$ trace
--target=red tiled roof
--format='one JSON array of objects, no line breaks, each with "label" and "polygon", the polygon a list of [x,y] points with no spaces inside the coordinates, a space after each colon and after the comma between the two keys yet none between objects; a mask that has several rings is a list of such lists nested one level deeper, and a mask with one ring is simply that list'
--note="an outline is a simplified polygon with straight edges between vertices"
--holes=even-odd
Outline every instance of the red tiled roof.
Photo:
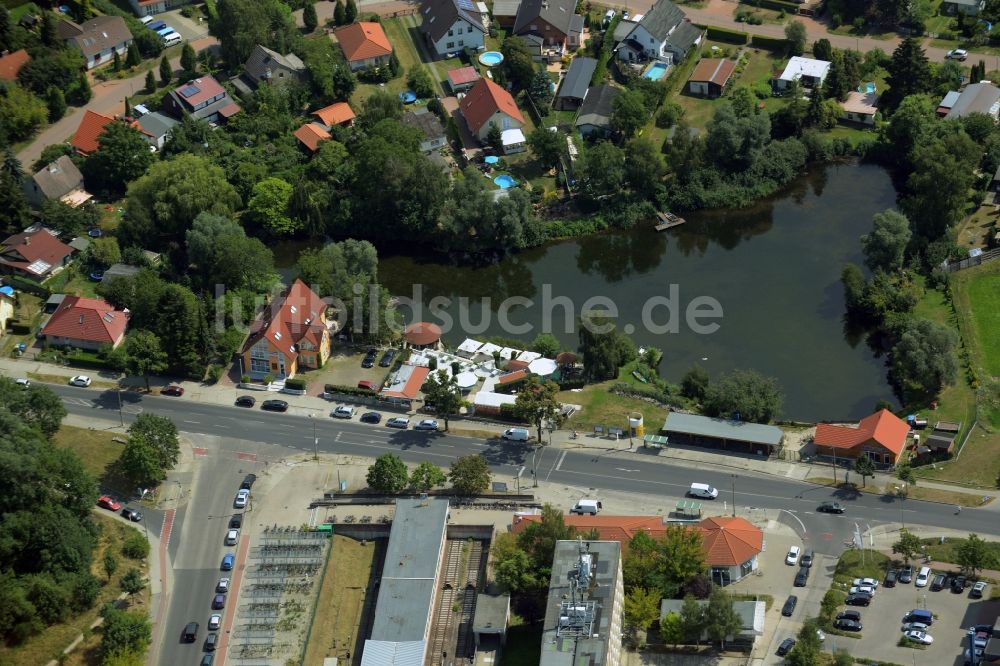
[{"label": "red tiled roof", "polygon": [[286,358],[294,358],[298,353],[291,348],[304,339],[318,345],[325,327],[321,320],[327,306],[320,297],[307,287],[301,279],[297,279],[284,293],[264,308],[252,324],[249,336],[243,346],[241,353],[245,353],[265,336],[270,344],[282,352]]},{"label": "red tiled roof", "polygon": [[0,79],[13,82],[16,81],[18,73],[23,65],[30,61],[30,57],[25,49],[21,49],[7,55],[0,57]]},{"label": "red tiled roof", "polygon": [[528,377],[529,373],[528,369],[521,369],[513,372],[509,372],[499,377],[497,381],[497,385],[504,385],[524,379]]},{"label": "red tiled roof", "polygon": [[[65,258],[73,252],[72,248],[60,241],[45,229],[31,232],[24,232],[10,236],[0,244],[0,263],[10,266],[23,272],[38,275],[45,275],[54,267],[60,266]],[[43,261],[49,266],[41,272],[28,269],[35,261]]]},{"label": "red tiled roof", "polygon": [[735,62],[728,59],[715,59],[708,58],[700,60],[690,76],[689,81],[704,82],[710,82],[724,87],[735,70]]},{"label": "red tiled roof", "polygon": [[392,47],[380,24],[372,22],[359,22],[337,29],[335,34],[347,61],[352,62],[388,55],[392,52]]},{"label": "red tiled roof", "polygon": [[299,128],[294,132],[294,136],[311,152],[315,152],[322,141],[332,139],[331,135],[322,127],[315,123],[306,123]]},{"label": "red tiled roof", "polygon": [[355,114],[347,102],[338,102],[313,112],[313,115],[317,115],[324,125],[331,126],[349,122],[355,118]]},{"label": "red tiled roof", "polygon": [[458,86],[474,82],[481,78],[479,74],[473,66],[468,66],[450,70],[446,73],[451,86]]},{"label": "red tiled roof", "polygon": [[488,78],[481,78],[468,92],[459,105],[467,123],[474,133],[478,134],[483,126],[494,117],[495,113],[499,111],[504,113],[523,124],[524,119],[513,98],[508,92]]},{"label": "red tiled roof", "polygon": [[390,397],[404,398],[413,399],[417,397],[430,372],[430,368],[418,366],[410,366],[413,368],[410,375],[402,389],[398,391],[385,390],[381,391],[382,395]]},{"label": "red tiled roof", "polygon": [[508,372],[512,372],[516,370],[521,370],[526,368],[531,364],[527,361],[526,361],[516,359],[508,361],[506,368]]},{"label": "red tiled roof", "polygon": [[[192,108],[208,100],[213,98],[217,95],[226,91],[212,76],[204,76],[181,85],[174,91],[180,99],[187,105]],[[185,93],[191,93],[186,96]]]},{"label": "red tiled roof", "polygon": [[237,114],[241,112],[241,108],[236,102],[231,102],[219,110],[218,113],[223,117],[228,119]]},{"label": "red tiled roof", "polygon": [[[579,515],[569,514],[564,517],[565,525],[575,527],[578,531],[587,532],[596,528],[600,540],[610,540],[617,541],[627,547],[629,541],[640,531],[645,532],[654,539],[658,539],[666,533],[666,528],[661,517],[655,516],[639,516]],[[541,515],[515,515],[512,524],[512,532],[515,536],[525,529],[530,523],[541,523]]]},{"label": "red tiled roof", "polygon": [[98,138],[103,132],[108,123],[113,122],[113,117],[86,110],[84,115],[70,144],[82,154],[86,156],[96,152],[99,148]]},{"label": "red tiled roof", "polygon": [[744,519],[739,517],[713,517],[702,520],[696,528],[702,532],[703,546],[709,566],[736,566],[748,561],[761,552],[763,548],[763,531]]},{"label": "red tiled roof", "polygon": [[404,329],[403,336],[406,341],[412,345],[419,346],[423,346],[435,343],[442,337],[442,331],[440,327],[433,323],[427,322],[416,322],[409,325]]},{"label": "red tiled roof", "polygon": [[66,338],[105,344],[114,344],[124,334],[127,323],[127,313],[115,310],[113,306],[102,300],[67,295],[41,332],[47,336]]},{"label": "red tiled roof", "polygon": [[887,410],[884,409],[861,420],[857,427],[845,425],[825,424],[817,425],[814,441],[815,445],[841,449],[850,449],[872,440],[898,456],[902,452],[905,445],[909,427],[906,423]]}]

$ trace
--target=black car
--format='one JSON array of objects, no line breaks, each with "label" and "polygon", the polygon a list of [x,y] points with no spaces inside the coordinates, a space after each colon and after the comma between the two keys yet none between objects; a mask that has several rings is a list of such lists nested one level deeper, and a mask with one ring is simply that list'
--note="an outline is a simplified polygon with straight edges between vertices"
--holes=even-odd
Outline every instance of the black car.
[{"label": "black car", "polygon": [[208,652],[204,654],[200,663],[200,666],[213,666],[214,662],[214,652]]},{"label": "black car", "polygon": [[777,649],[776,654],[778,656],[784,656],[788,654],[792,649],[796,643],[796,640],[792,638],[785,638],[781,643]]},{"label": "black car", "polygon": [[243,481],[240,486],[240,489],[244,489],[251,490],[252,486],[256,480],[256,475],[251,473],[246,475]]},{"label": "black car", "polygon": [[379,362],[379,367],[389,367],[392,363],[398,351],[394,349],[389,349],[384,352]]},{"label": "black car", "polygon": [[182,640],[188,643],[192,643],[196,641],[199,628],[199,624],[196,622],[189,622],[185,627],[182,634]]},{"label": "black car", "polygon": [[813,549],[807,548],[803,553],[800,559],[799,563],[801,567],[811,567],[813,563],[814,555]]},{"label": "black car", "polygon": [[951,584],[951,591],[954,593],[959,593],[963,592],[966,585],[966,577],[962,575],[958,575],[952,579]]},{"label": "black car", "polygon": [[239,513],[237,514],[233,514],[229,522],[229,529],[240,529],[242,525],[243,519],[243,514]]},{"label": "black car", "polygon": [[235,400],[235,405],[241,407],[246,407],[251,408],[255,406],[256,400],[253,396],[246,395],[240,396]]},{"label": "black car", "polygon": [[895,569],[889,569],[885,575],[883,583],[884,587],[895,587],[897,580],[897,573]]},{"label": "black car", "polygon": [[804,587],[806,586],[809,575],[810,568],[806,567],[800,567],[800,568],[794,579],[794,587]]},{"label": "black car", "polygon": [[226,596],[220,593],[215,595],[212,602],[211,607],[214,610],[222,610],[225,606]]},{"label": "black car", "polygon": [[845,600],[846,605],[861,606],[869,606],[871,602],[871,598],[868,594],[849,594]]},{"label": "black car", "polygon": [[377,424],[381,422],[382,417],[381,413],[372,411],[364,413],[360,418],[360,421],[364,423]]},{"label": "black car", "polygon": [[828,501],[820,504],[816,511],[827,513],[842,514],[845,512],[845,507],[838,502]]},{"label": "black car", "polygon": [[790,595],[784,604],[782,608],[782,615],[787,617],[791,617],[797,605],[797,596],[793,595]]},{"label": "black car", "polygon": [[845,619],[860,623],[861,619],[861,615],[859,611],[853,610],[844,610],[839,613],[836,617],[837,620]]},{"label": "black car", "polygon": [[143,518],[142,514],[138,511],[130,508],[125,508],[121,510],[121,515],[126,518],[133,522],[140,522]]},{"label": "black car", "polygon": [[283,400],[271,399],[273,400],[266,400],[262,402],[262,410],[281,412],[286,412],[288,408],[288,403]]},{"label": "black car", "polygon": [[367,353],[362,362],[361,365],[362,368],[370,368],[374,367],[377,354],[377,350],[371,348]]},{"label": "black car", "polygon": [[862,631],[862,625],[859,621],[843,618],[834,621],[833,625],[835,628],[847,631]]},{"label": "black car", "polygon": [[947,576],[943,574],[937,574],[933,579],[931,585],[931,591],[939,591],[943,589],[947,582]]},{"label": "black car", "polygon": [[897,578],[898,582],[907,584],[912,582],[913,570],[913,566],[908,565],[900,570]]}]

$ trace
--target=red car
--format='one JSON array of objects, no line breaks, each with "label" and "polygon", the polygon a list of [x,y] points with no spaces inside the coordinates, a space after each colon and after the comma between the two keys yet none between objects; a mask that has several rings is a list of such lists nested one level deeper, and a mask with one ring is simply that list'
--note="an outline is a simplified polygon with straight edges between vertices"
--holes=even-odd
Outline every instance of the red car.
[{"label": "red car", "polygon": [[120,503],[114,500],[108,496],[101,496],[97,502],[98,506],[114,511],[118,511],[121,507]]},{"label": "red car", "polygon": [[160,390],[160,395],[177,396],[183,396],[184,390],[181,386],[175,385],[170,385]]}]

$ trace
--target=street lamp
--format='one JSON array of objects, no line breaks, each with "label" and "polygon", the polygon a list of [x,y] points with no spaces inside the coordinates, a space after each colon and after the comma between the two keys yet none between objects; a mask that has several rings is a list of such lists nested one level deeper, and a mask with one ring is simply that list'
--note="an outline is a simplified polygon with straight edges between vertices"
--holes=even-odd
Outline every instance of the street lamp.
[{"label": "street lamp", "polygon": [[312,420],[313,428],[314,452],[314,460],[318,460],[318,439],[316,427],[316,421],[314,417],[314,414],[310,413],[308,417]]},{"label": "street lamp", "polygon": [[730,474],[731,478],[732,490],[732,516],[735,517],[736,515],[735,488],[735,481],[737,478],[737,474]]}]

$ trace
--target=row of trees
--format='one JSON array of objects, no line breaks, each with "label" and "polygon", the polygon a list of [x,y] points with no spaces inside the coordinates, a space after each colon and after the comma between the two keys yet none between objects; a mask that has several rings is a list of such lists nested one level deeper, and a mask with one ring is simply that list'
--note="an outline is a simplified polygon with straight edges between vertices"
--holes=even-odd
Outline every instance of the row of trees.
[{"label": "row of trees", "polygon": [[[981,570],[997,567],[998,559],[994,548],[985,540],[973,532],[965,539],[959,540],[953,550],[955,558],[954,563],[959,565],[963,574],[976,578]],[[907,563],[923,555],[927,550],[926,541],[906,529],[901,529],[899,538],[892,546],[892,553],[901,555]]]},{"label": "row of trees", "polygon": [[432,463],[425,461],[416,466],[411,474],[404,462],[394,454],[383,454],[367,469],[366,482],[371,489],[383,493],[396,494],[408,489],[417,492],[425,492],[442,486],[449,480],[455,492],[464,495],[473,495],[485,492],[489,487],[491,476],[486,459],[480,455],[469,455],[458,458],[451,465],[448,473]]}]

